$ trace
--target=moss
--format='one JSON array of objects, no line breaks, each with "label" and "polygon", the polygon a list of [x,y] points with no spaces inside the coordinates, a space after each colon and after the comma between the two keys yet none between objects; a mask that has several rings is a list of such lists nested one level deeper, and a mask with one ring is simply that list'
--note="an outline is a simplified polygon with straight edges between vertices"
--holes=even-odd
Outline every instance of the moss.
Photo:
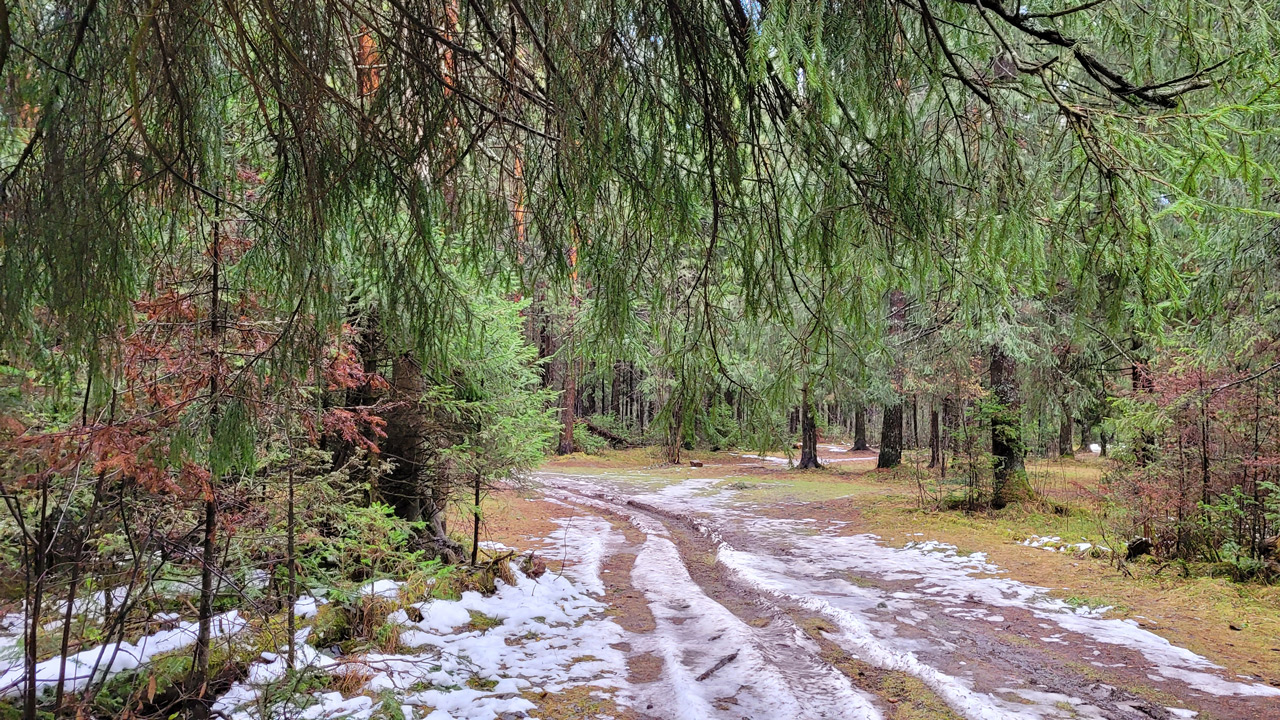
[{"label": "moss", "polygon": [[0,700],[0,720],[21,720],[23,712],[17,701],[9,700]]},{"label": "moss", "polygon": [[483,679],[476,676],[473,676],[466,681],[467,686],[473,689],[483,691],[492,691],[498,684],[496,680],[490,679]]},{"label": "moss", "polygon": [[901,672],[887,672],[881,680],[880,693],[889,699],[894,706],[893,720],[961,720],[952,710],[919,679]]},{"label": "moss", "polygon": [[189,675],[191,666],[191,656],[189,651],[155,656],[149,665],[133,671],[120,673],[108,679],[94,700],[94,712],[112,717],[118,717],[133,709],[145,699],[150,702],[157,696],[163,696],[167,691],[178,688]]},{"label": "moss", "polygon": [[471,619],[466,627],[470,630],[478,630],[482,632],[502,625],[503,621],[499,619],[491,617],[475,610],[468,610]]},{"label": "moss", "polygon": [[317,607],[317,613],[312,622],[312,643],[318,647],[328,647],[334,645],[339,645],[351,638],[352,632],[350,616],[344,608],[331,604],[327,604]]}]

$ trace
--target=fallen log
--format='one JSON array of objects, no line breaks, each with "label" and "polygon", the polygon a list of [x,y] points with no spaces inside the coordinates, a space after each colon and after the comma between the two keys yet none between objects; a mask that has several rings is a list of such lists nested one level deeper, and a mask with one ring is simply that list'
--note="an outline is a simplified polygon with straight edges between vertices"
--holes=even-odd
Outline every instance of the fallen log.
[{"label": "fallen log", "polygon": [[591,433],[609,441],[612,446],[616,448],[628,447],[630,444],[626,439],[608,430],[600,427],[586,420],[579,419],[579,422]]}]

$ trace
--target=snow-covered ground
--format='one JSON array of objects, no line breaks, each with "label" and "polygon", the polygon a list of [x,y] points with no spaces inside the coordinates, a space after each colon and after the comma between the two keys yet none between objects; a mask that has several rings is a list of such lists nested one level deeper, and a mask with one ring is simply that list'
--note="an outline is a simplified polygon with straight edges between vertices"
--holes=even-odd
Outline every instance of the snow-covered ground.
[{"label": "snow-covered ground", "polygon": [[[328,720],[402,716],[408,720],[487,720],[538,716],[536,699],[585,684],[592,693],[655,718],[841,718],[879,720],[893,714],[883,698],[834,667],[794,614],[823,619],[822,636],[860,663],[915,677],[962,717],[972,720],[1122,717],[1145,701],[1106,685],[1082,685],[1041,666],[1046,656],[1028,646],[1054,649],[1105,671],[1134,671],[1170,696],[1188,700],[1225,698],[1254,707],[1280,707],[1280,690],[1243,677],[1230,677],[1212,662],[1128,621],[1105,617],[1105,609],[1072,605],[1050,597],[1046,589],[1006,578],[982,553],[967,554],[922,536],[903,547],[889,547],[872,534],[843,534],[845,523],[769,518],[740,501],[732,485],[711,477],[664,485],[542,475],[548,498],[567,507],[540,552],[564,568],[535,578],[519,573],[490,597],[467,591],[457,601],[431,600],[398,607],[388,617],[399,633],[396,652],[344,655],[313,644],[310,623],[326,601],[304,596],[293,607],[301,628],[295,638],[297,666],[333,680],[320,683],[286,669],[284,644],[250,664],[245,678],[218,697],[213,710],[225,720]],[[83,688],[95,672],[110,674],[135,668],[159,654],[187,648],[195,641],[194,623],[180,623],[135,641],[88,649],[67,659],[68,688]],[[21,692],[20,616],[0,617],[0,694]],[[604,594],[618,583],[646,606],[652,629],[628,631],[611,616]],[[706,571],[689,565],[673,523],[712,550],[719,579],[708,585]],[[218,617],[214,633],[236,643],[248,621],[235,612]],[[399,604],[400,584],[386,579],[367,584],[359,593]],[[42,687],[56,682],[61,662],[54,658],[36,669]],[[1027,546],[1085,549],[1054,538],[1031,538]],[[635,680],[628,665],[647,657],[652,674]],[[1180,718],[1197,716],[1194,708],[1144,708]],[[748,622],[727,600],[754,608],[762,622]],[[626,555],[629,577],[613,581],[614,560]],[[981,639],[1004,644],[993,655]]]},{"label": "snow-covered ground", "polygon": [[[542,478],[555,498],[623,516],[647,536],[636,559],[632,579],[651,605],[658,625],[654,635],[665,660],[662,680],[648,688],[631,688],[628,694],[656,708],[695,708],[672,717],[879,717],[877,710],[855,687],[841,693],[821,685],[821,674],[808,670],[801,681],[816,690],[805,704],[785,677],[798,661],[788,656],[791,667],[759,649],[787,643],[742,623],[721,604],[703,594],[691,580],[663,525],[674,520],[699,530],[716,548],[716,562],[763,599],[828,619],[836,628],[825,635],[858,661],[915,676],[962,716],[975,720],[1084,717],[1109,718],[1134,702],[1118,696],[1099,702],[1082,685],[1039,687],[1026,676],[1052,682],[1053,671],[1000,676],[1026,659],[991,661],[982,677],[967,668],[976,668],[963,627],[1015,633],[1029,623],[1036,632],[1026,640],[1065,650],[1100,668],[1115,667],[1103,662],[1113,648],[1160,689],[1190,699],[1221,696],[1280,709],[1280,689],[1245,678],[1231,678],[1219,666],[1138,626],[1135,621],[1105,618],[1106,609],[1072,605],[1048,596],[1048,590],[1003,577],[982,553],[962,555],[952,546],[922,539],[900,548],[887,546],[873,535],[843,535],[839,523],[769,518],[753,512],[750,504],[736,502],[731,485],[702,477],[656,489],[629,487],[624,478],[579,478],[547,475]],[[739,657],[714,676],[715,686],[688,680],[689,656],[702,650],[701,662],[741,649]],[[706,700],[737,686],[733,710],[719,713]],[[1077,544],[1033,539],[1028,545],[1088,550]],[[1194,709],[1160,707],[1171,717],[1195,717]],[[1018,616],[1019,628],[1010,629],[1011,614]],[[761,707],[774,707],[781,714],[767,715]]]},{"label": "snow-covered ground", "polygon": [[[343,676],[348,693],[301,689],[301,674],[287,672],[285,643],[275,652],[264,653],[247,669],[247,677],[217,698],[213,708],[217,716],[233,720],[276,718],[366,720],[376,715],[395,716],[381,705],[391,702],[405,719],[474,720],[528,716],[535,706],[523,694],[552,693],[588,683],[604,691],[625,686],[626,662],[623,653],[611,646],[624,640],[623,630],[605,614],[598,564],[605,548],[589,543],[586,549],[574,547],[574,556],[587,559],[565,576],[547,573],[536,579],[515,571],[516,584],[499,583],[498,591],[490,596],[468,591],[457,601],[437,600],[415,603],[393,611],[388,618],[400,628],[399,652],[339,656],[310,644],[311,628],[306,624],[326,601],[304,595],[293,607],[302,624],[295,641],[295,667],[324,675]],[[93,680],[138,668],[159,655],[189,648],[196,640],[196,623],[178,622],[175,627],[147,635],[134,642],[109,643],[71,655],[66,662],[66,689],[72,693],[83,689]],[[0,618],[0,696],[17,696],[26,687],[21,652],[22,616],[17,614]],[[235,642],[249,622],[235,610],[214,618],[213,636]],[[61,658],[54,658],[37,664],[37,682],[42,691],[57,683]],[[395,600],[401,585],[386,579],[367,584],[358,594]],[[472,627],[473,613],[485,615],[484,629]],[[599,530],[601,520],[579,519]],[[567,534],[576,542],[580,533]]]},{"label": "snow-covered ground", "polygon": [[[61,673],[65,676],[65,689],[70,692],[80,692],[94,680],[137,668],[150,662],[153,657],[189,647],[196,642],[198,626],[193,622],[180,622],[176,627],[147,635],[134,642],[108,643],[70,655],[64,663],[60,656],[36,664],[36,685],[40,693],[55,686]],[[18,638],[22,625],[22,616],[14,615],[6,618],[3,627],[14,634],[0,638],[0,646],[8,651],[1,657],[0,696],[11,697],[21,695],[27,686]],[[215,639],[233,635],[243,630],[247,623],[237,610],[213,617],[210,636]]]},{"label": "snow-covered ground", "polygon": [[[357,679],[358,693],[348,697],[336,692],[313,692],[265,707],[264,698],[279,697],[282,684],[289,681],[282,647],[279,653],[265,653],[244,682],[237,683],[215,703],[214,711],[231,720],[289,716],[305,720],[344,718],[363,720],[373,716],[384,702],[394,702],[405,718],[489,720],[500,717],[524,717],[536,706],[522,695],[553,692],[584,683],[610,689],[624,684],[625,657],[611,646],[624,638],[622,629],[603,613],[607,607],[582,584],[548,572],[536,580],[516,571],[516,585],[501,583],[492,597],[466,591],[458,601],[430,600],[393,611],[388,619],[400,626],[400,652],[334,657],[308,643],[310,631],[304,627],[297,637],[298,666]],[[487,629],[470,628],[474,611],[499,624]],[[385,581],[368,591],[383,597],[394,597],[393,586]]]}]

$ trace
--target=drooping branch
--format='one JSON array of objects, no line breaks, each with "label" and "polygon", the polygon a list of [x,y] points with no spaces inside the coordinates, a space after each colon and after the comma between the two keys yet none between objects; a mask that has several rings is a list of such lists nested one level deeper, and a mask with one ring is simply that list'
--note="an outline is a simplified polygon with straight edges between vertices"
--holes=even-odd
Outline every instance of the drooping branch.
[{"label": "drooping branch", "polygon": [[1123,73],[1087,50],[1081,39],[1067,35],[1052,26],[1044,25],[1036,21],[1081,11],[1100,3],[1088,3],[1068,11],[1045,15],[1024,14],[1019,10],[1010,10],[999,0],[951,0],[958,4],[975,7],[980,11],[990,11],[1007,24],[1025,35],[1045,43],[1070,51],[1082,69],[1108,93],[1127,102],[1139,101],[1148,105],[1165,108],[1176,108],[1181,95],[1210,85],[1203,76],[1225,63],[1218,63],[1208,68],[1200,69],[1174,80],[1145,85],[1137,85],[1125,77]]}]

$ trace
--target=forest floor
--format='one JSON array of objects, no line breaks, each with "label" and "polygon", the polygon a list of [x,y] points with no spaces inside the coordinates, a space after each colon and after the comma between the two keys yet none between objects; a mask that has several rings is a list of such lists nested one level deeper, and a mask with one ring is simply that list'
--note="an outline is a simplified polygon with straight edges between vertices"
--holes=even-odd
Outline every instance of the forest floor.
[{"label": "forest floor", "polygon": [[783,458],[695,452],[703,468],[665,466],[651,450],[562,457],[545,465],[525,487],[500,494],[487,511],[486,536],[511,547],[539,550],[552,569],[602,601],[619,632],[611,640],[626,666],[570,690],[529,696],[539,717],[700,718],[1131,718],[1272,719],[1280,717],[1280,588],[1239,584],[1152,561],[1116,567],[1098,546],[1120,545],[1124,539],[1107,537],[1093,494],[1106,464],[1095,457],[1031,464],[1032,481],[1048,502],[991,514],[933,510],[940,490],[920,482],[916,467],[878,472],[872,453],[852,454],[827,445],[822,470],[796,472]]}]

